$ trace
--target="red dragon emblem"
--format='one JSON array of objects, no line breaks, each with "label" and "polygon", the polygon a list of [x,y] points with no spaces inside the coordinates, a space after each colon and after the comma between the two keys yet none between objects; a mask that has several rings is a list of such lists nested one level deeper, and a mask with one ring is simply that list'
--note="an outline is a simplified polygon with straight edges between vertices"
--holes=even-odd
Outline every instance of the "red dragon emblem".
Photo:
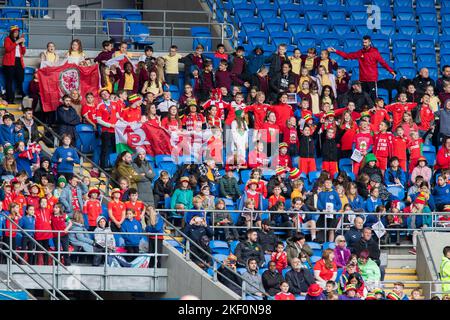
[{"label": "red dragon emblem", "polygon": [[80,86],[80,74],[78,69],[74,68],[70,68],[61,72],[59,80],[60,86],[61,91],[65,94],[69,94],[74,90],[79,90]]}]

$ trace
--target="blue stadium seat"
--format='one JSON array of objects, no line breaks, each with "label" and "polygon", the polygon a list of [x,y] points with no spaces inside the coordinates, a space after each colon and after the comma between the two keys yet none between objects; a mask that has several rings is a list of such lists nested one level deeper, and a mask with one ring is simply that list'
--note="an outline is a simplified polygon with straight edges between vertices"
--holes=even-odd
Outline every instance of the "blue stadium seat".
[{"label": "blue stadium seat", "polygon": [[333,23],[333,28],[336,33],[339,37],[344,37],[351,33],[352,27],[346,20],[340,20]]},{"label": "blue stadium seat", "polygon": [[360,21],[367,21],[368,17],[367,8],[365,7],[348,7],[348,11],[350,12],[350,21],[351,21],[354,23],[356,21],[362,20]]},{"label": "blue stadium seat", "polygon": [[436,55],[434,47],[432,48],[428,48],[424,47],[426,48],[416,48],[416,56],[423,55]]},{"label": "blue stadium seat", "polygon": [[319,4],[319,0],[300,0],[300,3],[304,6],[308,6],[317,5]]},{"label": "blue stadium seat", "polygon": [[313,255],[317,256],[321,256],[322,252],[322,245],[316,242],[307,242],[305,243],[309,245],[308,246],[313,250]]},{"label": "blue stadium seat", "polygon": [[339,37],[338,34],[328,34],[321,38],[320,47],[324,50],[328,48],[329,47],[333,47],[338,48],[340,45]]},{"label": "blue stadium seat", "polygon": [[343,158],[339,160],[339,169],[348,173],[352,172],[352,160],[349,158]]},{"label": "blue stadium seat", "polygon": [[299,11],[297,10],[291,10],[287,9],[289,10],[284,10],[282,11],[282,15],[286,20],[291,19],[299,19],[300,17]]},{"label": "blue stadium seat", "polygon": [[419,21],[419,30],[420,30],[422,34],[430,35],[437,38],[439,34],[439,29],[438,25],[436,21],[422,21],[424,22]]},{"label": "blue stadium seat", "polygon": [[436,56],[434,53],[433,55],[427,54],[419,54],[421,55],[417,55],[417,59],[418,65],[422,65],[435,66],[436,64]]},{"label": "blue stadium seat", "polygon": [[364,0],[345,0],[345,4],[348,6],[364,6]]},{"label": "blue stadium seat", "polygon": [[394,7],[393,13],[397,20],[400,21],[408,21],[415,22],[415,15],[412,8],[412,4],[411,6],[398,6]]},{"label": "blue stadium seat", "polygon": [[435,2],[433,1],[416,1],[416,10],[422,10],[424,8],[430,8],[434,9],[435,7]]},{"label": "blue stadium seat", "polygon": [[412,38],[404,35],[396,35],[396,36],[392,38],[392,42],[393,48],[398,48],[405,47],[413,49],[412,48]]},{"label": "blue stadium seat", "polygon": [[381,22],[381,29],[376,30],[379,34],[391,37],[392,36],[395,34],[396,28],[394,22],[393,23],[390,19],[389,21],[384,20],[382,21]]},{"label": "blue stadium seat", "polygon": [[106,11],[102,11],[102,18],[103,20],[110,19],[121,19],[123,18],[122,14],[115,11],[110,11],[104,10]]},{"label": "blue stadium seat", "polygon": [[309,173],[309,180],[311,184],[312,185],[313,185],[315,181],[319,178],[321,172],[319,171],[314,171]]},{"label": "blue stadium seat", "polygon": [[417,72],[415,68],[411,66],[403,65],[399,66],[396,64],[395,68],[398,73],[398,74],[400,77],[404,77],[408,79],[413,79],[417,74]]},{"label": "blue stadium seat", "polygon": [[149,27],[148,27],[141,23],[127,23],[127,34],[130,38],[131,42],[135,43],[136,44],[147,45],[151,45],[155,42],[150,40],[150,32]]},{"label": "blue stadium seat", "polygon": [[228,255],[222,254],[213,254],[213,256],[215,259],[219,261],[217,267],[219,267],[219,265],[223,263],[228,257]]},{"label": "blue stadium seat", "polygon": [[248,9],[244,9],[236,12],[235,17],[236,17],[238,21],[242,21],[246,22],[246,19],[249,19],[254,17],[254,10]]},{"label": "blue stadium seat", "polygon": [[437,23],[437,19],[436,12],[432,13],[420,13],[422,14],[417,13],[419,18],[419,23],[424,22],[433,22]]},{"label": "blue stadium seat", "polygon": [[2,10],[2,14],[3,18],[14,19],[18,19],[22,18],[24,13],[23,10],[4,7]]},{"label": "blue stadium seat", "polygon": [[334,250],[334,249],[336,246],[334,242],[325,242],[324,244],[323,242],[322,249],[323,250],[330,249]]},{"label": "blue stadium seat", "polygon": [[259,16],[264,19],[262,20],[268,21],[271,19],[276,18],[277,16],[277,10],[268,9],[264,9],[262,10],[258,10],[258,16]]},{"label": "blue stadium seat", "polygon": [[423,145],[422,152],[423,152],[423,156],[427,159],[428,165],[433,166],[435,165],[436,159],[436,148],[432,145]]},{"label": "blue stadium seat", "polygon": [[164,240],[165,243],[168,244],[176,249],[181,253],[183,253],[184,249],[183,251],[183,246],[175,240]]},{"label": "blue stadium seat", "polygon": [[117,159],[118,155],[117,153],[111,153],[108,155],[107,164],[108,162],[108,167],[113,167]]},{"label": "blue stadium seat", "polygon": [[211,240],[209,245],[213,254],[220,254],[229,256],[230,250],[228,246],[228,243],[224,241],[215,240]]},{"label": "blue stadium seat", "polygon": [[415,44],[416,48],[432,48],[434,51],[435,45],[435,37],[425,34],[419,34],[421,35],[416,35],[416,36],[413,40],[413,41]]},{"label": "blue stadium seat", "polygon": [[286,44],[288,45],[292,43],[292,36],[290,32],[288,31],[284,31],[286,32],[276,32],[270,33],[271,39],[271,43],[275,45],[275,46],[279,46],[281,44]]},{"label": "blue stadium seat", "polygon": [[[450,54],[445,54],[447,55],[441,55],[440,58],[440,65],[442,66],[446,65],[450,65]],[[442,49],[442,46],[441,47]]]},{"label": "blue stadium seat", "polygon": [[370,38],[372,38],[372,42],[375,47],[380,51],[387,50],[389,53],[389,47],[390,43],[389,38],[387,35],[381,34],[375,34]]},{"label": "blue stadium seat", "polygon": [[329,7],[332,6],[338,6],[342,5],[342,1],[340,0],[323,0],[322,2],[323,6]]},{"label": "blue stadium seat", "polygon": [[254,31],[256,32],[251,32],[246,35],[250,45],[251,43],[252,47],[254,47],[258,46],[265,47],[268,42],[268,33],[259,31]]},{"label": "blue stadium seat", "polygon": [[275,3],[269,0],[253,0],[253,2],[258,8],[258,6],[271,5],[275,5],[273,6],[277,7]]},{"label": "blue stadium seat", "polygon": [[308,21],[315,23],[323,20],[323,14],[324,14],[322,9],[316,5],[312,5],[314,6],[303,6],[304,14]]},{"label": "blue stadium seat", "polygon": [[303,52],[307,51],[307,49],[316,47],[316,37],[310,34],[302,34],[298,35],[298,46],[301,50]]},{"label": "blue stadium seat", "polygon": [[309,27],[312,33],[318,35],[322,35],[328,33],[330,28],[328,22],[324,20],[317,20],[319,21],[314,21],[312,24],[310,21]]},{"label": "blue stadium seat", "polygon": [[346,20],[346,16],[347,16],[346,12],[345,7],[341,6],[332,6],[334,7],[330,7],[326,8],[329,10],[323,12],[328,18],[328,20],[333,20],[333,23],[335,23],[335,21],[342,20]]},{"label": "blue stadium seat", "polygon": [[31,67],[25,67],[24,71],[24,75],[23,90],[28,96],[29,92],[29,85],[33,78],[33,76],[35,72],[35,68]]},{"label": "blue stadium seat", "polygon": [[311,262],[313,265],[322,258],[322,254],[321,251],[319,255],[314,255],[310,258]]},{"label": "blue stadium seat", "polygon": [[394,7],[405,7],[413,9],[412,8],[412,0],[394,0],[393,3],[394,3]]},{"label": "blue stadium seat", "polygon": [[255,22],[246,22],[246,23],[242,25],[242,31],[246,32],[244,33],[249,33],[262,30],[261,29],[261,23]]},{"label": "blue stadium seat", "polygon": [[290,20],[287,20],[288,30],[290,30],[295,40],[299,36],[297,35],[307,32],[307,24],[303,23],[298,23],[300,22],[294,23],[290,23]]},{"label": "blue stadium seat", "polygon": [[273,21],[275,22],[270,22],[264,23],[264,30],[266,30],[270,33],[268,34],[279,32],[283,32],[284,30],[284,23],[281,21]]},{"label": "blue stadium seat", "polygon": [[288,268],[286,268],[282,270],[282,274],[283,278],[285,278],[288,271],[292,270],[291,269],[289,266]]},{"label": "blue stadium seat", "polygon": [[76,137],[75,142],[75,146],[81,153],[88,154],[93,153],[95,148],[97,147],[97,140],[93,126],[89,124],[80,124],[75,127],[75,131]]},{"label": "blue stadium seat", "polygon": [[394,61],[397,65],[397,63],[402,63],[413,64],[413,57],[411,54],[403,53],[396,53],[394,56]]},{"label": "blue stadium seat", "polygon": [[347,52],[349,48],[358,48],[358,51],[361,46],[361,39],[358,37],[354,38],[350,37],[344,39],[344,48]]},{"label": "blue stadium seat", "polygon": [[140,12],[138,11],[133,11],[135,12],[129,11],[124,11],[122,15],[123,18],[129,21],[142,21],[142,16]]},{"label": "blue stadium seat", "polygon": [[417,32],[417,26],[415,22],[407,21],[398,21],[400,20],[396,21],[396,27],[399,34],[402,34],[410,36],[415,36]]}]

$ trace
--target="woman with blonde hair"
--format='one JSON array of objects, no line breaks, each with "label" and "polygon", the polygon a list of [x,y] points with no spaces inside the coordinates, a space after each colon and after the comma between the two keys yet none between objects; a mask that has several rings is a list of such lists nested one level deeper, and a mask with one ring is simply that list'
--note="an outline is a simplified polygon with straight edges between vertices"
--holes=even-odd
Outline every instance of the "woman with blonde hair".
[{"label": "woman with blonde hair", "polygon": [[83,50],[81,41],[78,39],[73,39],[67,52],[65,56],[67,58],[67,62],[70,63],[79,64],[85,60],[86,56]]},{"label": "woman with blonde hair", "polygon": [[53,42],[49,42],[46,47],[46,51],[41,52],[40,56],[41,64],[43,63],[41,62],[49,62],[53,64],[54,65],[58,64],[59,60],[59,57],[57,53],[56,52],[55,44]]},{"label": "woman with blonde hair", "polygon": [[165,62],[164,58],[160,57],[159,56],[156,60],[156,69],[158,82],[159,82],[162,84],[166,83],[164,75],[165,73]]},{"label": "woman with blonde hair", "polygon": [[[153,206],[148,206],[145,213],[145,221],[146,225],[145,232],[153,234],[148,237],[149,245],[149,254],[158,254],[162,253],[162,248],[164,237],[164,221],[163,219]],[[151,256],[149,268],[155,267],[155,257],[156,259],[156,265],[159,269],[161,266],[161,258],[159,257]]]},{"label": "woman with blonde hair", "polygon": [[317,283],[323,288],[325,288],[327,281],[336,281],[337,275],[337,267],[334,261],[335,257],[334,251],[331,249],[327,249],[322,252],[322,258],[315,264],[314,269],[314,275]]}]

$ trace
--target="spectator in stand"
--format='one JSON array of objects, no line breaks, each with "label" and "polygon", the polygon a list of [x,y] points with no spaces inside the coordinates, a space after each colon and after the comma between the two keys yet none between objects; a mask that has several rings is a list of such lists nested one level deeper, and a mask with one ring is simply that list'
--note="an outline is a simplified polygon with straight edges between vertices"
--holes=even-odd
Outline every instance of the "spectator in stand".
[{"label": "spectator in stand", "polygon": [[160,172],[160,176],[159,177],[155,182],[153,190],[153,195],[155,204],[159,207],[160,206],[160,202],[165,202],[165,200],[171,196],[173,192],[173,186],[168,172],[164,170]]},{"label": "spectator in stand", "polygon": [[269,57],[264,62],[270,64],[270,69],[269,74],[272,78],[282,71],[282,66],[284,63],[289,61],[287,56],[286,53],[287,48],[286,44],[280,44],[277,49],[278,50]]},{"label": "spectator in stand", "polygon": [[270,81],[269,85],[270,85],[271,96],[271,100],[276,101],[277,97],[279,98],[280,94],[288,92],[288,88],[291,83],[297,84],[297,77],[291,70],[291,64],[288,62],[284,62],[281,66],[280,71],[274,74]]},{"label": "spectator in stand", "polygon": [[360,271],[362,277],[366,285],[368,291],[371,291],[379,287],[379,283],[381,279],[381,274],[380,269],[376,262],[370,258],[369,250],[365,249],[359,253],[358,258],[358,267]]},{"label": "spectator in stand", "polygon": [[242,275],[243,281],[247,282],[246,289],[247,294],[246,299],[249,300],[262,300],[266,293],[262,282],[262,278],[258,271],[258,263],[256,259],[251,258],[247,262],[246,267],[247,265],[247,271]]},{"label": "spectator in stand", "polygon": [[142,148],[136,148],[137,155],[134,160],[132,166],[136,173],[142,177],[136,184],[139,195],[139,199],[145,203],[150,205],[155,206],[153,195],[152,180],[154,179],[155,175],[152,168],[150,164],[146,158],[146,151]]},{"label": "spectator in stand", "polygon": [[379,265],[380,263],[380,249],[377,241],[375,241],[372,237],[372,229],[367,227],[363,229],[363,231],[361,237],[359,241],[353,244],[352,248],[354,249],[351,251],[359,256],[360,254],[363,250],[367,250],[369,257]]},{"label": "spectator in stand", "polygon": [[[162,252],[164,236],[164,221],[160,214],[156,211],[154,207],[148,206],[145,211],[145,218],[144,216],[146,226],[145,231],[147,233],[152,233],[156,235],[150,235],[148,239],[149,244],[149,248],[148,253],[153,254],[161,254]],[[156,256],[152,256],[150,260],[150,267],[155,266],[156,261],[156,267],[161,268],[161,258]]]},{"label": "spectator in stand", "polygon": [[416,177],[421,176],[426,183],[430,184],[430,183],[432,176],[432,171],[430,167],[428,167],[428,162],[426,158],[422,156],[422,157],[419,158],[417,162],[417,166],[412,170],[410,182],[415,183],[416,179]]},{"label": "spectator in stand", "polygon": [[228,61],[226,60],[221,60],[219,64],[219,67],[215,74],[216,86],[218,88],[223,87],[227,88],[228,92],[231,88],[232,79],[232,75],[231,73],[228,69]]},{"label": "spectator in stand", "polygon": [[450,281],[450,246],[445,246],[443,249],[443,255],[442,260],[440,266],[440,277],[441,281],[446,282],[448,282],[442,285],[442,291],[446,293],[450,292]]},{"label": "spectator in stand", "polygon": [[[435,187],[434,188],[432,193],[436,207],[436,211],[440,212],[444,209],[445,205],[447,205],[449,201],[448,201],[450,190],[450,184],[446,180],[445,176],[441,175],[437,178],[437,182]],[[448,142],[450,139],[448,138],[447,139]]]},{"label": "spectator in stand", "polygon": [[351,82],[351,89],[342,97],[341,106],[346,106],[350,102],[354,102],[355,106],[355,112],[361,112],[365,109],[371,109],[374,105],[374,101],[368,93],[362,90],[362,84],[359,80],[355,80]]},{"label": "spectator in stand", "polygon": [[283,277],[279,271],[277,271],[276,264],[274,261],[270,261],[268,266],[268,270],[264,271],[262,275],[262,280],[263,286],[268,295],[273,296],[280,292],[280,284],[285,281],[283,281]]},{"label": "spectator in stand", "polygon": [[54,66],[58,65],[59,61],[59,56],[56,50],[55,44],[52,42],[48,42],[46,47],[46,51],[44,51],[40,53],[40,57],[41,67],[43,62],[49,63]]},{"label": "spectator in stand", "polygon": [[15,97],[14,84],[20,96],[25,97],[23,90],[24,72],[25,65],[24,64],[24,56],[26,52],[25,41],[24,35],[20,35],[20,29],[16,24],[9,27],[9,35],[4,38],[4,45],[3,66],[5,77],[6,97],[6,101],[11,104],[14,103]]},{"label": "spectator in stand", "polygon": [[[84,221],[83,215],[80,211],[76,211],[73,215],[72,220],[72,225],[70,229],[69,238],[69,243],[74,247],[74,251],[77,252],[80,248],[84,251],[82,252],[91,253],[94,251],[93,246],[94,246],[94,242],[90,235],[86,233],[82,233],[88,231],[85,226]],[[94,229],[90,230],[93,231]],[[95,225],[95,220],[94,223]]]},{"label": "spectator in stand", "polygon": [[446,101],[450,99],[450,82],[447,82],[444,86],[443,91],[438,96],[440,100],[441,105],[443,105],[447,102]]},{"label": "spectator in stand", "polygon": [[306,245],[306,239],[304,234],[300,232],[296,232],[296,234],[286,240],[286,248],[288,263],[292,264],[294,259],[296,258],[300,258],[300,256],[302,252],[306,254],[308,262],[311,264],[310,257],[313,256],[313,252],[311,248],[307,243]]},{"label": "spectator in stand", "polygon": [[395,79],[396,75],[394,71],[385,61],[378,50],[372,46],[371,37],[367,35],[363,37],[363,48],[357,52],[347,53],[335,49],[332,47],[328,48],[328,52],[334,52],[345,59],[357,59],[359,64],[359,79],[363,86],[364,91],[370,94],[373,101],[377,95],[378,68],[377,67],[378,63],[392,74]]},{"label": "spectator in stand", "polygon": [[228,199],[232,199],[234,203],[236,201],[241,197],[241,192],[239,187],[238,182],[234,176],[234,173],[232,169],[228,165],[225,169],[226,174],[219,180],[219,188],[220,186],[219,192],[220,190],[219,195]]},{"label": "spectator in stand", "polygon": [[32,178],[32,171],[37,162],[38,162],[40,150],[41,149],[40,145],[37,146],[33,144],[28,149],[23,141],[16,142],[14,149],[14,155],[17,165],[17,170],[19,173],[23,171],[27,174],[28,178]]},{"label": "spectator in stand", "polygon": [[230,253],[224,263],[220,266],[218,274],[218,280],[224,285],[231,290],[236,294],[240,296],[242,295],[242,280],[238,275],[236,271],[236,263],[237,259],[236,256]]},{"label": "spectator in stand", "polygon": [[334,261],[334,257],[335,259],[334,253],[332,249],[325,249],[322,254],[322,258],[315,264],[314,269],[314,275],[317,283],[324,289],[328,280],[336,281],[337,273],[337,267]]},{"label": "spectator in stand", "polygon": [[[131,234],[123,234],[121,235],[125,242],[125,248],[128,254],[135,254],[139,253],[139,244],[141,239],[140,235],[135,233],[143,233],[141,222],[135,218],[136,214],[134,209],[128,208],[126,211],[126,218],[121,225],[121,232],[129,233]],[[130,262],[137,257],[133,255],[131,256],[126,256],[126,261]]]},{"label": "spectator in stand", "polygon": [[120,189],[116,188],[111,191],[111,200],[108,204],[108,214],[111,221],[111,230],[114,232],[119,232],[122,224],[125,219],[125,204],[120,200],[121,194]]},{"label": "spectator in stand", "polygon": [[314,276],[311,273],[301,262],[299,258],[293,258],[291,264],[292,269],[286,273],[285,278],[289,285],[289,290],[292,294],[297,295],[305,295],[311,285],[315,284]]},{"label": "spectator in stand", "polygon": [[[52,210],[48,206],[48,202],[46,198],[41,198],[39,202],[39,207],[35,211],[35,229],[40,231],[35,233],[34,237],[37,242],[43,247],[47,250],[50,250],[49,239],[53,238],[51,222]],[[37,265],[44,265],[44,257],[43,253],[38,253],[37,258]],[[49,256],[46,262],[47,265],[53,265],[50,257]],[[37,247],[39,252],[42,248]]]},{"label": "spectator in stand", "polygon": [[417,90],[417,92],[420,96],[424,96],[427,87],[430,86],[435,87],[435,83],[434,80],[429,77],[429,70],[426,68],[421,68],[418,75],[413,79],[413,84]]},{"label": "spectator in stand", "polygon": [[88,188],[84,183],[80,182],[76,176],[72,176],[69,180],[69,185],[65,186],[59,198],[59,202],[62,204],[64,212],[68,214],[70,218],[74,211],[81,211],[84,205],[84,200],[83,196],[88,192]]},{"label": "spectator in stand", "polygon": [[123,71],[119,68],[114,69],[116,70],[115,81],[118,82],[118,89],[127,91],[129,94],[132,93],[137,93],[138,91],[139,84],[139,80],[134,70],[133,64],[130,62],[126,62],[123,66]]},{"label": "spectator in stand", "polygon": [[116,249],[116,245],[114,236],[111,229],[107,225],[107,219],[103,216],[99,216],[97,219],[97,226],[95,230],[94,241],[94,252],[99,254],[94,255],[93,262],[93,266],[99,266],[104,257],[104,253],[107,251],[110,252],[114,252]]},{"label": "spectator in stand", "polygon": [[[106,40],[102,42],[102,50],[97,56],[94,60],[94,62],[98,63],[100,67],[100,68],[104,66],[108,60],[112,59],[115,50],[114,49],[113,44],[110,40]],[[47,47],[48,49],[48,44]]]},{"label": "spectator in stand", "polygon": [[71,136],[67,134],[62,134],[62,145],[55,150],[52,157],[51,162],[57,166],[57,172],[58,176],[64,175],[69,181],[73,176],[73,170],[74,164],[80,164],[80,159],[78,153],[76,149],[70,146],[72,141]]},{"label": "spectator in stand", "polygon": [[302,173],[308,174],[311,172],[316,171],[315,148],[313,136],[315,129],[311,128],[312,127],[306,125],[303,130],[299,139],[300,146],[302,146],[299,153],[300,159],[299,168]]},{"label": "spectator in stand", "polygon": [[274,232],[271,228],[270,221],[266,218],[261,224],[261,230],[258,230],[258,239],[261,246],[263,250],[264,254],[272,254],[272,252],[274,252],[277,245],[278,239]]},{"label": "spectator in stand", "polygon": [[53,234],[53,238],[55,239],[55,247],[58,252],[62,248],[63,253],[60,255],[63,257],[65,266],[70,266],[71,262],[69,254],[69,239],[68,232],[72,226],[72,222],[70,218],[65,213],[61,204],[56,204],[53,209],[53,214],[51,218],[52,231],[59,231]]},{"label": "spectator in stand", "polygon": [[[440,109],[436,115],[437,116],[439,117],[439,128],[440,126],[439,135],[439,141],[441,141],[445,144],[446,138],[450,137],[450,98],[443,103],[443,108]],[[444,164],[445,162],[446,161],[442,162]],[[447,150],[449,149],[447,146]],[[450,88],[450,83],[449,86]]]},{"label": "spectator in stand", "polygon": [[[89,228],[89,231],[93,231],[95,229],[96,225],[97,217],[101,215],[102,213],[102,207],[99,199],[98,199],[100,195],[100,190],[95,188],[92,188],[88,193],[88,200],[84,203],[83,212],[83,213],[87,215],[87,220]],[[75,211],[74,214],[75,216]]]},{"label": "spectator in stand", "polygon": [[347,264],[350,258],[351,254],[350,250],[347,247],[346,240],[344,236],[340,235],[336,237],[335,242],[334,257],[334,261],[338,269],[339,268],[344,268]]},{"label": "spectator in stand", "polygon": [[171,208],[174,209],[181,210],[192,209],[193,207],[192,201],[193,199],[193,192],[189,187],[189,177],[185,176],[184,176],[180,178],[179,183],[179,187],[175,189],[175,190],[171,198]]},{"label": "spectator in stand", "polygon": [[323,288],[319,285],[315,283],[311,285],[310,285],[306,294],[305,300],[328,300],[323,292]]},{"label": "spectator in stand", "polygon": [[78,39],[73,39],[71,42],[68,52],[66,52],[65,57],[66,58],[68,63],[73,63],[79,65],[85,61],[87,57],[83,50],[81,41]]},{"label": "spectator in stand", "polygon": [[285,251],[284,250],[284,244],[281,242],[277,242],[275,251],[271,254],[271,262],[275,262],[276,264],[276,268],[280,275],[281,275],[283,270],[287,267],[287,255]]},{"label": "spectator in stand", "polygon": [[178,47],[176,45],[172,45],[169,50],[169,54],[163,57],[165,61],[165,77],[166,83],[170,85],[174,85],[178,87],[178,83],[179,67],[178,69],[179,60],[183,57],[176,51],[178,51]]},{"label": "spectator in stand", "polygon": [[442,66],[442,77],[438,79],[436,89],[437,89],[437,93],[440,93],[444,91],[444,87],[446,83],[450,83],[450,67],[449,65],[446,65]]},{"label": "spectator in stand", "polygon": [[384,183],[388,186],[392,185],[399,186],[403,188],[406,186],[407,178],[406,179],[406,174],[403,170],[399,165],[399,161],[397,157],[392,157],[389,161],[389,168],[385,171],[384,178]]},{"label": "spectator in stand", "polygon": [[33,118],[33,110],[29,108],[25,108],[21,111],[23,112],[23,116],[18,120],[23,123],[24,129],[24,136],[25,142],[27,145],[40,140],[40,134],[38,130],[37,124],[35,122]]},{"label": "spectator in stand", "polygon": [[345,238],[347,243],[347,247],[349,248],[352,253],[356,253],[355,248],[357,244],[360,240],[362,236],[362,233],[364,221],[362,217],[358,216],[354,218],[354,222],[352,226],[350,228],[345,234]]},{"label": "spectator in stand", "polygon": [[[23,257],[24,260],[32,265],[36,264],[36,256],[34,252],[36,249],[35,243],[30,239],[32,238],[34,239],[35,232],[33,231],[36,230],[35,225],[35,206],[31,205],[27,205],[26,211],[24,216],[20,218],[19,226],[26,231],[27,235],[22,231],[22,250],[32,251],[24,254]],[[2,221],[0,224],[4,223]]]},{"label": "spectator in stand", "polygon": [[157,75],[156,71],[150,71],[148,80],[144,82],[141,92],[144,96],[148,93],[152,93],[155,100],[159,99],[163,94],[163,90],[162,83],[157,79]]},{"label": "spectator in stand", "polygon": [[258,265],[262,267],[265,263],[264,252],[261,246],[258,241],[258,235],[256,229],[249,229],[247,232],[247,240],[239,242],[235,250],[235,254],[237,258],[238,265],[244,267],[246,266],[246,262],[250,259],[255,259]]}]

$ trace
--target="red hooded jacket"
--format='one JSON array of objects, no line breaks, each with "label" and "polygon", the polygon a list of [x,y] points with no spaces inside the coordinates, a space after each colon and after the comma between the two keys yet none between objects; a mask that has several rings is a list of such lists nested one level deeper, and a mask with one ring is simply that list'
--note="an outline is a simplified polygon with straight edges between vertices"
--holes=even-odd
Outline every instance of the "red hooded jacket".
[{"label": "red hooded jacket", "polygon": [[[3,66],[14,66],[15,64],[15,54],[16,48],[18,45],[8,36],[7,36],[4,41],[4,48],[5,50],[3,58]],[[20,56],[22,68],[25,68],[24,62],[23,58],[26,52],[26,47],[22,45],[20,45]]]}]

